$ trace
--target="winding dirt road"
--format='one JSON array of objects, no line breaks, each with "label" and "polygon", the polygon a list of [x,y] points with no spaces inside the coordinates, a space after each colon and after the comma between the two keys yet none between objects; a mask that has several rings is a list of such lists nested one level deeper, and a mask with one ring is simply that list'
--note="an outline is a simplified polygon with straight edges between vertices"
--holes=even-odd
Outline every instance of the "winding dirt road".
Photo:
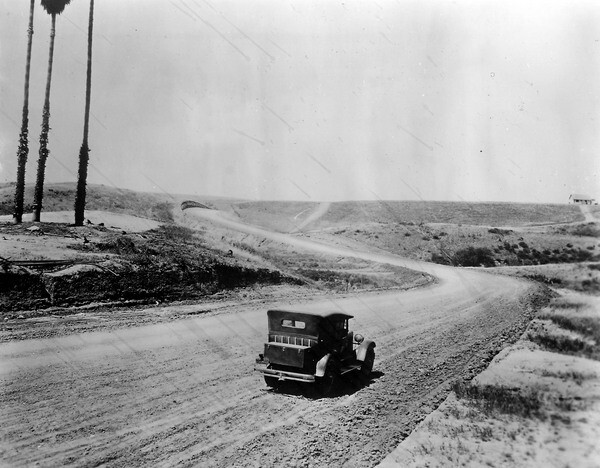
[{"label": "winding dirt road", "polygon": [[352,328],[377,342],[374,378],[369,385],[329,398],[313,398],[294,391],[279,394],[266,389],[263,380],[251,370],[267,333],[265,308],[258,305],[169,323],[2,344],[0,348],[1,426],[0,458],[6,466],[151,466],[372,466],[385,457],[446,394],[452,379],[473,375],[522,330],[540,294],[532,284],[505,277],[405,260],[395,256],[353,251],[267,231],[223,218],[219,213],[195,208],[186,211],[186,217],[215,221],[234,229],[261,235],[305,249],[336,255],[347,255],[423,270],[438,277],[439,283],[413,291],[358,294],[349,298],[292,304],[296,308],[340,309],[355,316]]}]

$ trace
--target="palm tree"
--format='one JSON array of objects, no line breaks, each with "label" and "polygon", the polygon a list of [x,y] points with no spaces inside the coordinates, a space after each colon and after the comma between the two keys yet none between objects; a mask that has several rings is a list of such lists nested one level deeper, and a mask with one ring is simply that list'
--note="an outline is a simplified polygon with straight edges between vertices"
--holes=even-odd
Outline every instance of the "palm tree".
[{"label": "palm tree", "polygon": [[45,166],[49,153],[47,146],[48,141],[50,110],[50,94],[52,71],[55,33],[56,27],[56,15],[61,14],[64,10],[71,0],[41,0],[41,5],[52,18],[50,38],[49,55],[45,98],[42,119],[42,128],[39,140],[40,144],[34,199],[34,215],[33,220],[39,223],[42,206],[44,181],[45,175]]},{"label": "palm tree", "polygon": [[28,144],[28,117],[29,95],[29,86],[32,44],[33,30],[34,8],[35,0],[31,0],[30,5],[26,66],[24,92],[24,101],[22,113],[22,122],[19,140],[19,145],[17,155],[17,177],[14,201],[14,219],[17,224],[22,222],[24,198],[25,180],[25,169],[29,151]]},{"label": "palm tree", "polygon": [[88,139],[91,92],[92,52],[93,13],[94,9],[94,0],[90,0],[90,5],[88,27],[87,71],[86,82],[86,97],[84,117],[84,123],[83,140],[79,154],[79,164],[77,189],[75,203],[75,226],[82,226],[84,222],[85,203],[86,193],[86,184],[89,155]]}]

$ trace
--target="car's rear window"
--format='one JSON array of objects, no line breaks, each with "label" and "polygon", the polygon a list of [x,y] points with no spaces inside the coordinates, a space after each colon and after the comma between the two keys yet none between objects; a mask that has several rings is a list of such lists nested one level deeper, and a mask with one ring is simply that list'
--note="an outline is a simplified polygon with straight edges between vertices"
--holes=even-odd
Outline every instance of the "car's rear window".
[{"label": "car's rear window", "polygon": [[293,320],[289,319],[283,319],[281,322],[282,327],[294,328],[299,329],[305,329],[306,325],[306,323],[302,321]]}]

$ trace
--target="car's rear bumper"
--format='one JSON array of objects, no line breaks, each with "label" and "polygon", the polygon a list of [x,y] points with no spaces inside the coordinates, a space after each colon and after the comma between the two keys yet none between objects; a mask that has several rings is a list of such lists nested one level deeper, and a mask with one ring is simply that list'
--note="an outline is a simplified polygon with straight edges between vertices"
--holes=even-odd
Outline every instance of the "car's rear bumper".
[{"label": "car's rear bumper", "polygon": [[274,377],[281,381],[289,380],[302,382],[313,383],[315,382],[315,376],[311,374],[300,373],[283,370],[268,368],[266,363],[257,362],[254,368],[254,370],[261,373],[265,376]]}]

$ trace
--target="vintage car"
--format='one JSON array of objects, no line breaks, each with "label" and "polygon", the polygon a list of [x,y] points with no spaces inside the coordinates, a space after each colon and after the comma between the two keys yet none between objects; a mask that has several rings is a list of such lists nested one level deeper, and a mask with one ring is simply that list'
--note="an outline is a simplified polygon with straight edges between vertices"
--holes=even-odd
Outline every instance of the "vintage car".
[{"label": "vintage car", "polygon": [[264,346],[264,351],[256,361],[255,370],[263,374],[266,384],[270,387],[277,388],[283,381],[294,381],[315,384],[319,392],[326,395],[334,390],[340,380],[365,382],[369,380],[375,357],[375,343],[364,339],[361,335],[349,331],[348,323],[352,316],[344,313],[336,312],[315,312],[284,310],[269,310],[267,314],[268,318],[268,340]]}]

